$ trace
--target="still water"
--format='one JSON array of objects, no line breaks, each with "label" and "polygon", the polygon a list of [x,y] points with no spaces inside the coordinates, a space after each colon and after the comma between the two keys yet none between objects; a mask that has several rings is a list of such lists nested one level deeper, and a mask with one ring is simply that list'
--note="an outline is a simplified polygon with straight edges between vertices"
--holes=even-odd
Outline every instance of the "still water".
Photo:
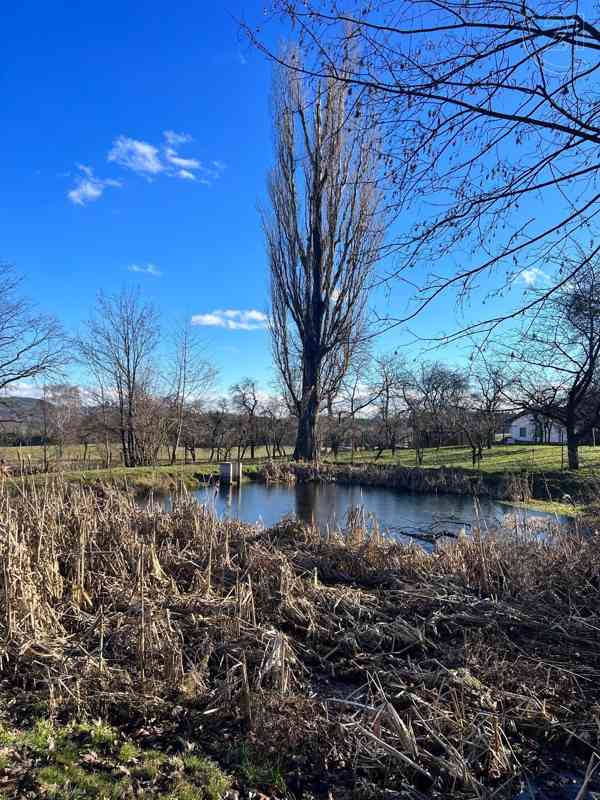
[{"label": "still water", "polygon": [[[241,485],[201,488],[194,493],[198,501],[213,506],[217,514],[251,523],[261,523],[266,527],[272,526],[286,516],[294,515],[301,521],[317,524],[324,532],[329,527],[344,527],[349,511],[358,506],[363,507],[367,515],[377,520],[381,529],[401,538],[403,534],[457,532],[462,528],[468,531],[479,514],[480,524],[494,527],[509,515],[516,516],[519,521],[535,518],[557,519],[554,515],[517,508],[491,500],[481,500],[477,508],[472,497],[449,495],[419,495],[399,492],[392,489],[335,484],[308,483],[291,486],[268,486],[250,481]],[[163,502],[168,508],[170,501],[167,497]]]}]

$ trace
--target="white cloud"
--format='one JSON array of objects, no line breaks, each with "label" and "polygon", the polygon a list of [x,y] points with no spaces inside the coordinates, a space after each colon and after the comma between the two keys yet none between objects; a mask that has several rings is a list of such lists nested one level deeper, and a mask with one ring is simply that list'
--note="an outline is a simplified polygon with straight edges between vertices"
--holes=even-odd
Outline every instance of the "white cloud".
[{"label": "white cloud", "polygon": [[[164,141],[157,146],[149,142],[122,135],[115,138],[107,155],[107,161],[144,177],[150,181],[155,177],[162,175],[181,180],[195,182],[208,186],[220,178],[226,167],[224,162],[215,160],[205,163],[194,157],[180,155],[179,148],[193,141],[192,135],[185,133],[168,130],[163,133]],[[92,167],[85,165],[77,165],[80,172],[67,196],[73,203],[83,206],[100,198],[107,186],[121,186],[119,181],[111,179],[100,179],[95,176]]]},{"label": "white cloud", "polygon": [[175,146],[188,143],[194,140],[192,136],[186,133],[178,133],[174,131],[170,130],[166,130],[163,134],[165,139],[170,146]]},{"label": "white cloud", "polygon": [[0,393],[2,398],[19,397],[41,398],[43,395],[43,388],[36,384],[30,383],[26,381],[17,381],[4,388]]},{"label": "white cloud", "polygon": [[178,155],[177,151],[170,147],[165,149],[166,158],[170,163],[181,168],[190,170],[194,169],[198,169],[201,167],[201,163],[197,159],[191,158],[184,158]]},{"label": "white cloud", "polygon": [[193,315],[191,321],[193,325],[224,328],[230,330],[244,330],[248,331],[265,329],[268,323],[268,319],[267,315],[255,309],[243,310],[230,309],[224,310],[217,309],[209,313]]},{"label": "white cloud", "polygon": [[149,143],[121,135],[114,140],[112,148],[107,157],[109,162],[114,162],[125,168],[146,176],[157,175],[165,170],[165,166],[159,156],[159,149]]},{"label": "white cloud", "polygon": [[154,264],[150,263],[144,266],[134,264],[129,266],[128,269],[130,272],[141,273],[153,276],[158,277],[162,276],[162,272]]},{"label": "white cloud", "polygon": [[68,199],[75,204],[83,206],[100,198],[106,187],[117,187],[121,186],[121,182],[111,179],[100,179],[95,176],[91,167],[80,164],[78,168],[82,174],[76,178],[75,185],[67,194]]},{"label": "white cloud", "polygon": [[179,151],[179,147],[194,140],[189,134],[172,131],[164,131],[165,144],[159,147],[147,142],[122,135],[116,138],[108,155],[108,161],[116,163],[123,167],[149,178],[162,174],[188,181],[199,179],[201,184],[208,185],[220,177],[225,168],[225,164],[218,160],[213,160],[208,167],[196,158],[182,156]]},{"label": "white cloud", "polygon": [[536,267],[532,267],[523,271],[520,276],[524,283],[529,287],[535,287],[538,283],[546,281],[548,278],[547,274],[542,270]]}]

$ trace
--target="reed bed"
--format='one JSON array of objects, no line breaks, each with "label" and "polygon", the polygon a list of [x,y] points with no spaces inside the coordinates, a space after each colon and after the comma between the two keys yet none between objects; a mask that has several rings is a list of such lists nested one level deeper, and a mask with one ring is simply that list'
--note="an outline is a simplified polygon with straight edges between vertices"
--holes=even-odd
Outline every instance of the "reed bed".
[{"label": "reed bed", "polygon": [[600,487],[596,476],[589,472],[579,475],[557,471],[551,472],[529,471],[525,468],[515,472],[506,471],[484,472],[458,467],[441,466],[426,468],[372,462],[351,464],[276,462],[271,461],[260,465],[255,474],[257,479],[269,484],[289,484],[312,482],[334,482],[382,487],[419,494],[454,494],[521,502],[527,502],[531,500],[576,502],[590,505],[598,498]]},{"label": "reed bed", "polygon": [[288,484],[312,482],[335,482],[383,487],[423,494],[447,494],[470,495],[506,500],[526,501],[541,494],[541,499],[549,499],[552,495],[546,485],[540,486],[540,477],[535,481],[526,474],[514,474],[490,475],[457,468],[438,467],[429,469],[385,464],[310,464],[287,462],[266,462],[257,470],[257,479],[267,483],[281,483]]},{"label": "reed bed", "polygon": [[[237,796],[308,798],[513,798],[528,775],[558,774],[564,764],[586,766],[598,751],[600,724],[600,557],[596,537],[558,528],[541,537],[534,530],[498,530],[438,543],[433,553],[388,540],[354,514],[344,530],[326,535],[289,519],[268,530],[221,519],[182,493],[169,513],[151,504],[142,506],[124,492],[57,485],[21,496],[0,493],[0,709],[5,718],[22,723],[37,709],[56,721],[101,719],[134,737],[151,729],[158,745],[167,749],[194,743],[234,775]],[[240,771],[239,752],[250,752],[260,762],[277,764],[281,779],[275,787],[259,772]]]}]

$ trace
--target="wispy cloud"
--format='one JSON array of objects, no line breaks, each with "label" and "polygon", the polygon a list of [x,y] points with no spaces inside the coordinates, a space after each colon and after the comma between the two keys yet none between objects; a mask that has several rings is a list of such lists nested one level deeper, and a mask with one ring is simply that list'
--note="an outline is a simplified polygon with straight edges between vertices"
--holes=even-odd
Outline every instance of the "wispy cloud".
[{"label": "wispy cloud", "polygon": [[218,327],[230,330],[243,330],[248,331],[265,329],[268,323],[268,319],[267,315],[255,309],[243,310],[230,309],[226,310],[217,309],[211,312],[192,316],[191,321],[193,325],[212,327]]},{"label": "wispy cloud", "polygon": [[[109,163],[145,178],[150,181],[161,176],[165,176],[184,181],[193,182],[208,186],[221,177],[227,167],[223,161],[214,159],[205,163],[195,157],[180,153],[180,149],[194,141],[189,133],[164,130],[163,140],[156,145],[150,142],[124,135],[120,135],[114,139],[106,158]],[[67,196],[71,202],[82,206],[99,199],[106,188],[120,186],[121,181],[113,179],[101,179],[95,176],[91,167],[84,165],[78,165],[79,173],[75,178],[75,185],[68,191]],[[70,177],[68,173],[62,177]]]},{"label": "wispy cloud", "polygon": [[192,170],[198,169],[201,167],[201,163],[197,159],[191,158],[185,158],[178,155],[177,151],[170,147],[165,148],[165,157],[169,163],[181,168]]},{"label": "wispy cloud", "polygon": [[145,176],[154,176],[164,171],[164,166],[159,156],[159,149],[147,142],[121,135],[115,139],[107,157],[108,162],[114,162],[124,168]]},{"label": "wispy cloud", "polygon": [[136,273],[140,273],[150,275],[156,277],[162,277],[162,271],[157,268],[155,264],[150,263],[146,265],[141,265],[133,264],[128,267],[128,271]]},{"label": "wispy cloud", "polygon": [[193,137],[189,134],[185,133],[180,133],[170,130],[166,130],[163,134],[166,141],[169,145],[173,146],[177,146],[188,143],[193,141]]},{"label": "wispy cloud", "polygon": [[77,165],[81,174],[76,178],[74,187],[67,192],[67,196],[70,201],[77,205],[83,206],[100,198],[107,187],[117,187],[121,186],[121,182],[113,179],[100,179],[95,176],[92,168],[86,165]]},{"label": "wispy cloud", "polygon": [[220,177],[227,165],[218,160],[211,161],[208,165],[196,158],[180,155],[179,148],[193,141],[192,135],[168,130],[163,132],[164,142],[158,147],[151,143],[122,135],[115,139],[107,159],[150,180],[161,174],[189,181],[199,180],[202,184],[209,185]]},{"label": "wispy cloud", "polygon": [[537,267],[532,267],[521,272],[520,277],[527,287],[533,287],[548,280],[548,276],[544,271]]}]

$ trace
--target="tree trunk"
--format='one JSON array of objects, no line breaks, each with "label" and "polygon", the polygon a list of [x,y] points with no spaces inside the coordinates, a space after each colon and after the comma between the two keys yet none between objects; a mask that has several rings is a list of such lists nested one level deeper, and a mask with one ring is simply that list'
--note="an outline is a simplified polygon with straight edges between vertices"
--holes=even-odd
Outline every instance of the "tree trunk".
[{"label": "tree trunk", "polygon": [[574,430],[571,426],[567,426],[567,440],[568,462],[569,469],[575,470],[579,470],[579,457],[578,446],[579,442]]},{"label": "tree trunk", "polygon": [[318,409],[318,404],[315,397],[311,397],[309,401],[305,406],[298,422],[298,428],[295,448],[293,457],[295,461],[316,461],[317,457],[317,447],[316,424]]},{"label": "tree trunk", "polygon": [[318,395],[318,383],[320,362],[318,357],[313,353],[307,352],[308,348],[306,346],[304,356],[302,394],[301,406],[297,432],[296,443],[293,457],[295,461],[308,461],[312,462],[317,460],[318,450],[316,431],[317,418],[320,402]]}]

